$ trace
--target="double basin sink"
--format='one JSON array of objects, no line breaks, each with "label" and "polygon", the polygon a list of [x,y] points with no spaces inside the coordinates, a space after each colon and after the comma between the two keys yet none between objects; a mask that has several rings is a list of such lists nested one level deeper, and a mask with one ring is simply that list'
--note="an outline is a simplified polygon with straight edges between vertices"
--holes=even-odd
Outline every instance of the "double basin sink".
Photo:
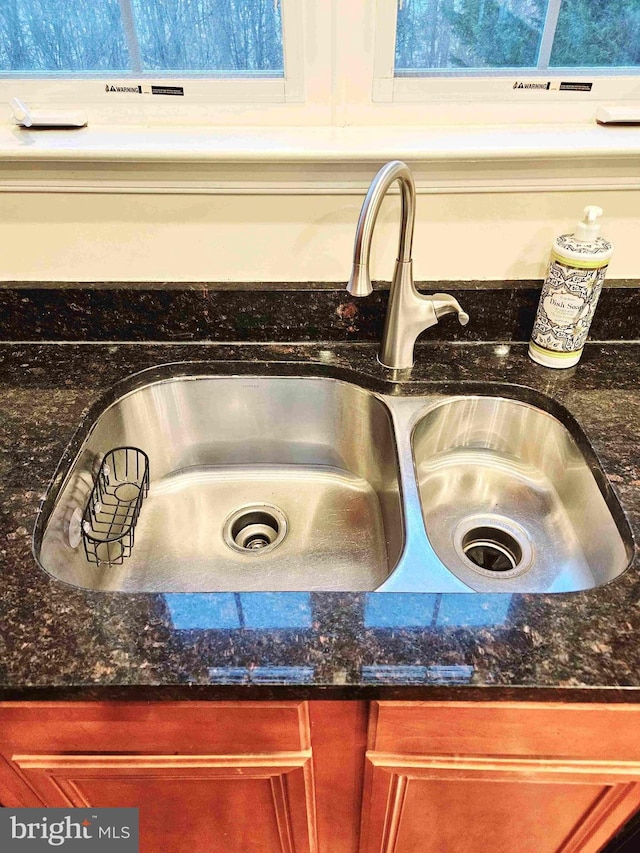
[{"label": "double basin sink", "polygon": [[[61,462],[39,514],[35,535],[35,554],[42,568],[59,580],[91,590],[136,592],[303,591],[326,590],[397,592],[569,592],[600,586],[619,576],[630,563],[633,539],[621,508],[583,431],[567,411],[541,394],[514,386],[422,384],[418,393],[379,393],[317,369],[314,375],[296,375],[271,364],[271,375],[245,375],[229,366],[186,364],[155,368],[124,381],[92,411]],[[110,498],[100,496],[89,515],[87,510],[100,478],[115,480],[123,498],[120,526],[91,529]],[[146,483],[129,460],[140,450],[149,463]],[[116,461],[105,467],[105,458],[114,449]],[[123,548],[121,534],[126,529],[129,547]]]}]

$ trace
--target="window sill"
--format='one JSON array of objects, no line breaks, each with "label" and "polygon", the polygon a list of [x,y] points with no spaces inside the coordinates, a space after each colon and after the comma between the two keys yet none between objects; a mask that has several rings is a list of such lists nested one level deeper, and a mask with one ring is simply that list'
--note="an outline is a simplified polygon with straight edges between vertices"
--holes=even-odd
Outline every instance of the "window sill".
[{"label": "window sill", "polygon": [[640,189],[640,128],[592,125],[460,127],[345,127],[212,128],[112,127],[95,125],[79,130],[32,131],[11,126],[0,129],[0,191],[210,193],[362,193],[377,166],[389,159],[406,159],[414,171],[419,192],[544,191],[579,189]]}]

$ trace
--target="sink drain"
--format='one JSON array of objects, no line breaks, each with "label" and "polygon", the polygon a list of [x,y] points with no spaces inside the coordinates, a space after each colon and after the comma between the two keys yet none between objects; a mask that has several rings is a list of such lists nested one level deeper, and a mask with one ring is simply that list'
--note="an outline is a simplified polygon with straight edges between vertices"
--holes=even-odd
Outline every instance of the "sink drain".
[{"label": "sink drain", "polygon": [[263,554],[274,549],[283,541],[287,531],[287,519],[283,512],[276,507],[265,504],[255,504],[242,507],[232,513],[225,522],[223,529],[223,537],[226,544],[235,551],[246,554]]},{"label": "sink drain", "polygon": [[459,524],[455,531],[454,544],[456,551],[463,560],[466,567],[486,577],[498,579],[515,577],[522,574],[531,568],[534,560],[533,547],[526,531],[517,523],[503,516],[487,514],[474,516],[467,518]]},{"label": "sink drain", "polygon": [[462,548],[466,557],[477,566],[487,571],[496,572],[510,571],[517,568],[522,558],[522,549],[516,539],[504,530],[488,527],[479,527],[469,531],[462,539]]}]

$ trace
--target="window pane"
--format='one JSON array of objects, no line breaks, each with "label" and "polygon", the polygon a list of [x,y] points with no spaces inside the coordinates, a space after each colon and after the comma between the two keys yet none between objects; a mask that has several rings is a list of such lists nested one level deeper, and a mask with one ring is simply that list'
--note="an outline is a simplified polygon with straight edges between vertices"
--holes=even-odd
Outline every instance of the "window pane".
[{"label": "window pane", "polygon": [[282,27],[279,5],[272,0],[193,0],[187,3],[176,0],[132,0],[143,69],[160,71],[175,70],[255,71],[283,71]]},{"label": "window pane", "polygon": [[65,72],[101,71],[150,72],[211,71],[283,77],[284,68],[280,4],[270,0],[0,0],[0,71]]},{"label": "window pane", "polygon": [[640,0],[562,0],[551,57],[551,66],[593,67],[598,66],[640,66]]},{"label": "window pane", "polygon": [[[397,19],[396,73],[400,76],[438,70],[456,71],[509,68],[531,69],[551,67],[640,67],[640,0],[403,0]],[[543,32],[545,45],[541,51]]]},{"label": "window pane", "polygon": [[80,71],[125,70],[130,66],[122,23],[119,0],[3,0],[0,4],[0,71]]},{"label": "window pane", "polygon": [[547,0],[405,0],[398,14],[395,64],[398,71],[436,69],[463,69],[517,67],[535,67],[537,60],[547,4]]}]

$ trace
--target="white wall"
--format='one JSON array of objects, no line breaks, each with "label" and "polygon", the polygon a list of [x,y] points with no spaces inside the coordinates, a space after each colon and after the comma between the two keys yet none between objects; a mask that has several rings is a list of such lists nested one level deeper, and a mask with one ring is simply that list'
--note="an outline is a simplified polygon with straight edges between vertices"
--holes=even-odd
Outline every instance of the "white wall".
[{"label": "white wall", "polygon": [[[353,237],[362,195],[223,195],[46,193],[8,192],[0,193],[0,279],[4,281],[319,281],[344,282],[349,274]],[[572,229],[586,203],[597,203],[605,209],[603,232],[614,242],[615,254],[608,275],[612,278],[640,278],[639,190],[597,191],[419,194],[414,254],[417,280],[500,279],[542,278],[553,237]],[[373,278],[389,279],[397,241],[398,198],[385,201],[374,246]]]}]

